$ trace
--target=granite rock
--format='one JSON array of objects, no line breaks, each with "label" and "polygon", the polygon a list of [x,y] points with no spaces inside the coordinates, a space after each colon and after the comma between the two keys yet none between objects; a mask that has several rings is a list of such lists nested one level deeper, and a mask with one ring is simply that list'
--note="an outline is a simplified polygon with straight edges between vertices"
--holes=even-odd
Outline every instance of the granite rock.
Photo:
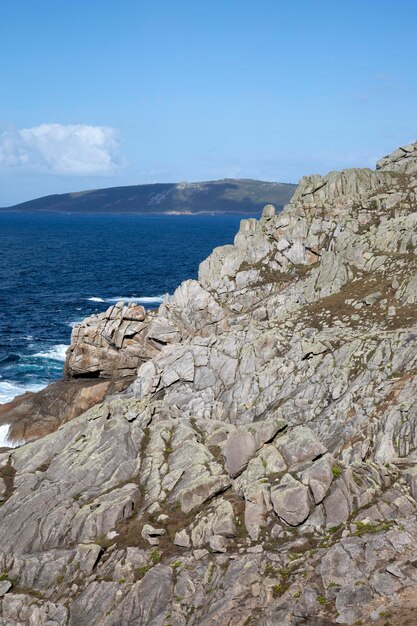
[{"label": "granite rock", "polygon": [[71,395],[62,387],[20,400],[1,414],[24,445],[0,452],[0,571],[2,575],[1,619],[12,626],[56,626],[85,624],[163,626],[257,623],[261,626],[368,623],[382,599],[388,612],[403,595],[417,586],[414,551],[417,538],[417,314],[414,306],[417,301],[417,144],[409,144],[381,160],[375,170],[355,169],[303,177],[291,201],[280,214],[268,205],[260,219],[243,220],[233,244],[216,249],[200,266],[198,280],[185,281],[155,312],[121,303],[75,327],[66,363],[64,384],[80,390]]}]

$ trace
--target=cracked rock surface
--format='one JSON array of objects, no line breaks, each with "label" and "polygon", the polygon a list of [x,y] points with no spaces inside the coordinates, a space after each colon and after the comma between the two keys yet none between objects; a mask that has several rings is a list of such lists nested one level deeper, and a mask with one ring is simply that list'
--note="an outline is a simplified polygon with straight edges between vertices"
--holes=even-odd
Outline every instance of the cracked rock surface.
[{"label": "cracked rock surface", "polygon": [[402,611],[415,611],[417,518],[417,199],[417,144],[409,144],[379,161],[376,170],[354,169],[303,178],[292,199],[279,215],[269,204],[260,220],[243,220],[233,245],[218,248],[201,264],[198,281],[188,280],[153,313],[121,303],[75,327],[65,369],[67,379],[127,380],[128,390],[109,395],[78,416],[58,416],[48,433],[31,431],[26,444],[0,454],[0,624],[39,626],[89,625],[198,626],[290,625],[299,626],[382,623],[383,615],[391,615],[392,624],[404,598]]}]

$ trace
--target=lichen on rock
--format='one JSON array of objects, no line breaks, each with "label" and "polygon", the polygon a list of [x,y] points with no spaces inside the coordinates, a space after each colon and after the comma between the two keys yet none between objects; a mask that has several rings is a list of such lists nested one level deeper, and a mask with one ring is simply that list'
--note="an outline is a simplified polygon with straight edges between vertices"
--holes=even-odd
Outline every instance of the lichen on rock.
[{"label": "lichen on rock", "polygon": [[[0,554],[2,618],[9,624],[198,625],[346,624],[367,623],[381,603],[388,606],[417,585],[414,551],[417,538],[416,464],[417,460],[417,280],[417,144],[409,144],[378,162],[376,171],[355,169],[304,177],[290,202],[279,215],[269,204],[259,220],[243,220],[233,245],[219,247],[201,264],[198,281],[186,281],[154,312],[121,303],[75,327],[67,358],[65,385],[110,385],[87,406],[66,402],[70,408],[51,414],[60,390],[31,398],[6,409],[15,415],[26,444],[0,454]],[[28,416],[35,405],[38,428],[28,428]]]}]

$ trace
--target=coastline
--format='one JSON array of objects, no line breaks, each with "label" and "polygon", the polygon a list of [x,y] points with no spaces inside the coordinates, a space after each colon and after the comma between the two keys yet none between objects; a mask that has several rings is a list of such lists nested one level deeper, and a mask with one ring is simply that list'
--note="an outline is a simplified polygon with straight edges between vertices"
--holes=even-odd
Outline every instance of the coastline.
[{"label": "coastline", "polygon": [[[0,216],[6,214],[33,215],[68,215],[83,216],[81,215],[92,216],[96,215],[99,216],[146,216],[150,217],[155,216],[214,216],[221,217],[222,215],[226,216],[249,217],[260,218],[262,210],[254,212],[216,211],[201,211],[195,212],[165,211],[151,212],[129,211],[96,211],[55,211],[46,209],[35,211],[31,211],[12,209],[0,209]],[[279,210],[282,210],[282,206]]]},{"label": "coastline", "polygon": [[[69,345],[71,332],[74,326],[90,315],[102,312],[113,303],[122,300],[127,302],[134,301],[150,309],[161,304],[165,292],[172,292],[180,281],[195,276],[199,263],[214,246],[231,242],[243,215],[224,214],[218,215],[198,214],[196,220],[175,215],[115,213],[72,213],[4,211],[0,213],[0,241],[5,261],[3,283],[3,314],[0,319],[0,401],[7,402],[29,391],[38,391],[61,377],[65,356],[61,348],[58,361],[57,348]],[[127,264],[133,269],[125,268],[123,281],[119,280],[120,268]]]}]

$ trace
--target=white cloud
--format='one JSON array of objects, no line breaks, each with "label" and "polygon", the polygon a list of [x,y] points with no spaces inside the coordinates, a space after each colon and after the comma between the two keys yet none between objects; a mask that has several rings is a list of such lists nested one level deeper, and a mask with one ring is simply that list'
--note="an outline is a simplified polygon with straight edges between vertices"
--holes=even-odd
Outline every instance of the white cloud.
[{"label": "white cloud", "polygon": [[82,175],[114,173],[118,168],[118,151],[119,143],[117,131],[110,127],[83,125],[42,124],[36,127],[0,132],[0,166],[25,168],[42,172],[59,174]]}]

